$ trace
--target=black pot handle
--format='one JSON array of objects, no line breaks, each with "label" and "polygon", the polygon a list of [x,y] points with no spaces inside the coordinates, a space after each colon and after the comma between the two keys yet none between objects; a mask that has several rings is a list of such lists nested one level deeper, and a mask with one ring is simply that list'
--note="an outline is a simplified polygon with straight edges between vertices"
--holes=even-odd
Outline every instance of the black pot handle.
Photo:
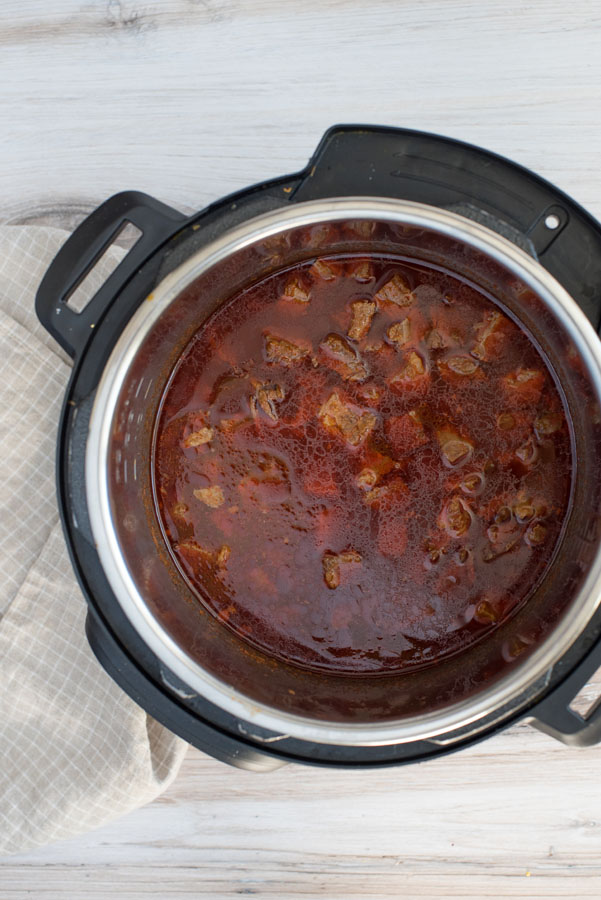
[{"label": "black pot handle", "polygon": [[601,332],[601,225],[571,198],[543,179],[521,166],[482,148],[438,135],[400,128],[363,125],[336,125],[325,133],[292,197],[295,202],[350,195],[393,197],[440,207],[480,221],[535,256],[577,301],[596,329]]},{"label": "black pot handle", "polygon": [[[182,227],[187,218],[172,208],[141,192],[127,191],[112,196],[87,217],[69,237],[52,262],[38,289],[35,304],[39,320],[71,357],[78,357],[91,336],[91,332],[110,305],[118,292],[154,251]],[[143,233],[81,312],[77,312],[68,306],[68,300],[120,232],[130,222]]]},{"label": "black pot handle", "polygon": [[590,746],[601,742],[601,696],[586,714],[582,715],[569,706],[585,684],[601,666],[601,641],[598,641],[579,666],[529,713],[528,720],[531,725],[567,745],[582,747]]}]

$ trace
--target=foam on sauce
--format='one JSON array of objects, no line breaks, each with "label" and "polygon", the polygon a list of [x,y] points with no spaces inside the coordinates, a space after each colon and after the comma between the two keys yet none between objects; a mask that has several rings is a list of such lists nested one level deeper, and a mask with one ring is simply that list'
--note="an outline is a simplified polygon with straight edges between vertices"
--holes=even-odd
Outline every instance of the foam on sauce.
[{"label": "foam on sauce", "polygon": [[338,256],[309,262],[266,278],[226,303],[200,328],[177,365],[164,396],[157,428],[153,463],[158,510],[171,551],[197,597],[230,628],[271,655],[306,667],[353,673],[391,672],[435,662],[484,636],[528,600],[551,561],[568,507],[571,483],[570,433],[564,407],[548,366],[527,334],[483,293],[446,272],[381,257],[354,258]]}]

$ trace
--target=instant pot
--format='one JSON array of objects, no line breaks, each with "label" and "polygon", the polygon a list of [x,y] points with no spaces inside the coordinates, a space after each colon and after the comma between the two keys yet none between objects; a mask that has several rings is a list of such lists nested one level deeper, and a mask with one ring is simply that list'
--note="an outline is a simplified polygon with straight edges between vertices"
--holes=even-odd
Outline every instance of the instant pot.
[{"label": "instant pot", "polygon": [[[490,152],[447,138],[403,129],[338,125],[327,132],[305,170],[230,195],[189,218],[138,191],[116,194],[92,213],[67,240],[45,274],[35,301],[40,321],[75,361],[58,430],[57,481],[59,508],[72,563],[88,603],[86,633],[93,651],[110,676],[141,706],[171,730],[210,755],[242,768],[266,771],[290,761],[360,768],[417,761],[461,748],[522,719],[567,744],[584,746],[601,740],[601,707],[581,716],[569,704],[601,663],[601,341],[601,226],[569,197],[531,172]],[[439,264],[492,294],[516,317],[547,358],[562,389],[573,427],[574,486],[569,522],[548,573],[525,606],[478,643],[455,656],[412,672],[358,676],[312,671],[269,657],[229,630],[193,596],[169,554],[152,499],[151,454],[157,410],[171,371],[196,330],[215,309],[248,285],[280,269],[325,253],[377,253]],[[79,312],[69,303],[73,293],[128,222],[142,234],[87,305]]]}]

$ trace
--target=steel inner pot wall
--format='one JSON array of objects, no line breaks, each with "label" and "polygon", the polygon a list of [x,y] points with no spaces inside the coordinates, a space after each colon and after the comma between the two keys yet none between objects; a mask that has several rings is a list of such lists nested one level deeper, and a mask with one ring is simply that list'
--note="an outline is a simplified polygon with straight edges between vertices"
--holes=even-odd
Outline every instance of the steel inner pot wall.
[{"label": "steel inner pot wall", "polygon": [[[478,719],[497,707],[523,703],[532,684],[540,679],[582,631],[599,602],[599,557],[601,486],[600,383],[599,342],[581,312],[553,279],[522,251],[477,224],[422,205],[362,198],[305,204],[253,220],[198,253],[167,278],[135,314],[115,348],[100,384],[92,416],[86,463],[88,503],[99,554],[112,587],[123,608],[147,643],[187,685],[232,713],[267,728],[308,739],[343,744],[393,743],[436,735]],[[466,277],[501,300],[541,345],[560,379],[574,424],[577,467],[573,512],[561,547],[544,583],[524,608],[487,638],[458,655],[421,670],[395,676],[359,677],[316,674],[273,660],[241,641],[191,597],[163,542],[153,506],[150,478],[150,454],[156,409],[173,365],[200,324],[221,304],[244,287],[283,266],[331,252],[386,253],[432,262]]]}]

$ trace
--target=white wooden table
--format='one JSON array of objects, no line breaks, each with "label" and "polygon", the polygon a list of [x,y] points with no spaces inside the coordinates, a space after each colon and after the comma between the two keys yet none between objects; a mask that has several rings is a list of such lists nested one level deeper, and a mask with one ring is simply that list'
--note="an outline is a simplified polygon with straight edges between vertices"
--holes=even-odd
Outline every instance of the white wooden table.
[{"label": "white wooden table", "polygon": [[[71,221],[116,190],[136,187],[190,212],[228,191],[303,166],[325,128],[336,121],[388,123],[435,131],[489,147],[539,171],[601,217],[601,8],[598,0],[520,0],[164,0],[52,0],[4,0],[0,12],[0,222]],[[420,898],[599,898],[601,887],[601,748],[572,751],[521,725],[468,751],[420,766],[360,774],[288,767],[266,777],[232,770],[191,749],[175,785],[155,803],[93,834],[0,862],[0,899],[49,898],[235,897]]]}]

